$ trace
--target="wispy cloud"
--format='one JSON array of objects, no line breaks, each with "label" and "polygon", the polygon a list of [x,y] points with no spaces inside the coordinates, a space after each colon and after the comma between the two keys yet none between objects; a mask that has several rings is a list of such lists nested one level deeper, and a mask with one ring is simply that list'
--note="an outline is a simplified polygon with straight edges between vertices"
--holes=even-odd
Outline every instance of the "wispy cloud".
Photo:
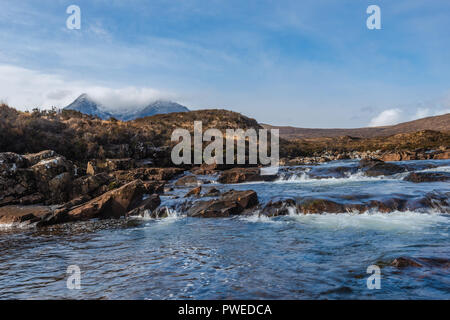
[{"label": "wispy cloud", "polygon": [[7,103],[13,107],[23,110],[29,110],[35,107],[48,108],[53,106],[60,107],[64,107],[74,100],[77,96],[83,93],[87,93],[96,100],[114,110],[127,111],[128,108],[140,108],[153,101],[160,99],[177,99],[176,95],[147,87],[135,87],[131,86],[118,88],[101,86],[85,81],[76,81],[65,79],[58,75],[41,73],[37,71],[24,68],[7,65],[0,65],[0,100]]}]

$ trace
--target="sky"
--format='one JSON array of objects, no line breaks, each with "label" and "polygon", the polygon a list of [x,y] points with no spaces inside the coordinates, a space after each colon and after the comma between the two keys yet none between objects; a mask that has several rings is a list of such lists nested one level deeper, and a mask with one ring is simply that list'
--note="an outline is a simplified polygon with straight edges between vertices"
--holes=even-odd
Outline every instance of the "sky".
[{"label": "sky", "polygon": [[[257,0],[128,0],[39,0],[0,0],[0,100],[22,111],[34,108],[63,107],[85,92],[112,109],[119,110],[133,106],[139,107],[158,99],[173,100],[192,109],[223,108],[239,112],[263,123],[315,128],[348,128],[384,125],[450,112],[450,1],[446,0]],[[369,30],[366,25],[368,5],[379,5],[381,12],[381,30]],[[69,16],[65,11],[72,4],[81,8],[81,29],[69,30],[65,23]]]}]

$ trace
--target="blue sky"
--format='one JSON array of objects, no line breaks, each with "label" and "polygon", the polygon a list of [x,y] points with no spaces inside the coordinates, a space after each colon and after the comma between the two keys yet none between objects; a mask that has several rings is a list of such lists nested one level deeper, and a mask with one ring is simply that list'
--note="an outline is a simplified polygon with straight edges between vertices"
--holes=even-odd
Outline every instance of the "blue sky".
[{"label": "blue sky", "polygon": [[[130,105],[140,106],[152,100],[161,98],[174,100],[193,109],[210,108],[224,108],[240,112],[266,123],[307,127],[354,127],[389,124],[425,116],[450,112],[450,0],[400,0],[319,0],[293,1],[176,0],[124,1],[112,0],[66,1],[46,0],[34,1],[0,0],[0,99],[19,109],[27,109],[37,106],[63,106],[85,91],[112,108],[120,109]],[[368,30],[366,26],[366,7],[376,3],[381,9],[382,30]],[[73,3],[81,8],[81,30],[66,29],[66,8]]]}]

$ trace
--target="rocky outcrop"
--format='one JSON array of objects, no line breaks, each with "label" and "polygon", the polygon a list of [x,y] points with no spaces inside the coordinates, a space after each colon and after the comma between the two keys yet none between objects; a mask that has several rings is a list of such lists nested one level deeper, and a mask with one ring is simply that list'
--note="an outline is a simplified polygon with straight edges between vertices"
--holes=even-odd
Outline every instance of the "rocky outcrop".
[{"label": "rocky outcrop", "polygon": [[275,175],[261,175],[261,171],[260,168],[232,168],[234,169],[227,170],[222,172],[218,179],[219,182],[225,184],[233,184],[246,182],[269,181],[273,181],[278,177]]},{"label": "rocky outcrop", "polygon": [[73,221],[88,220],[94,218],[118,218],[126,215],[126,213],[136,208],[141,204],[143,196],[145,192],[145,188],[141,180],[136,180],[125,185],[115,190],[110,191],[98,197],[93,199],[82,205],[71,210],[64,214],[68,221]]},{"label": "rocky outcrop", "polygon": [[257,194],[253,190],[241,191],[230,190],[217,199],[205,201],[197,201],[190,206],[187,212],[188,216],[195,217],[209,218],[222,217],[229,217],[229,216],[241,214],[245,211],[256,207],[258,203],[258,199]]},{"label": "rocky outcrop", "polygon": [[161,203],[161,200],[159,196],[160,195],[154,194],[152,195],[151,195],[140,203],[138,207],[126,213],[127,216],[143,216],[147,213],[151,215],[155,209],[157,209]]},{"label": "rocky outcrop", "polygon": [[70,193],[71,198],[76,198],[84,195],[88,195],[92,197],[96,197],[121,185],[115,185],[113,179],[105,173],[99,173],[101,174],[83,176],[72,181],[72,185],[71,194]]},{"label": "rocky outcrop", "polygon": [[130,170],[136,167],[135,160],[131,158],[122,158],[118,159],[94,160],[87,162],[87,167],[86,174],[94,175],[103,172],[111,172],[121,170]]},{"label": "rocky outcrop", "polygon": [[56,154],[52,150],[47,150],[34,154],[30,154],[22,156],[12,153],[4,153],[0,154],[0,205],[15,204],[30,204],[42,202],[49,204],[61,203],[69,200],[72,180],[74,175],[74,165],[63,157]]},{"label": "rocky outcrop", "polygon": [[37,222],[43,218],[52,213],[51,209],[46,206],[15,206],[8,206],[0,207],[0,224],[32,223]]},{"label": "rocky outcrop", "polygon": [[380,160],[385,161],[404,161],[415,160],[444,159],[450,159],[450,150],[444,147],[438,150],[434,150],[420,149],[412,151],[403,151],[387,152],[381,155]]},{"label": "rocky outcrop", "polygon": [[134,180],[139,179],[143,181],[168,181],[181,174],[185,171],[180,168],[136,168],[138,169],[126,170],[121,170],[110,173],[110,176],[117,180],[129,182]]},{"label": "rocky outcrop", "polygon": [[23,156],[27,161],[28,166],[32,166],[38,163],[43,160],[52,158],[58,156],[59,156],[55,151],[51,150],[45,150],[40,152],[32,154],[26,154]]},{"label": "rocky outcrop", "polygon": [[450,179],[450,173],[444,172],[412,172],[405,177],[404,180],[416,183],[431,182],[440,182],[449,181]]}]

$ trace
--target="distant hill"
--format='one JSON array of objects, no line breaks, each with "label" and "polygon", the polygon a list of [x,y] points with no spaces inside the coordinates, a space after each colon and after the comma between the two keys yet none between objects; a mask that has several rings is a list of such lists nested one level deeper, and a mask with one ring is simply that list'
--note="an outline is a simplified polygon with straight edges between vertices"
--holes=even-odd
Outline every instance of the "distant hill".
[{"label": "distant hill", "polygon": [[410,133],[424,130],[445,131],[450,131],[450,113],[442,115],[424,118],[395,125],[390,126],[372,127],[349,129],[327,129],[305,128],[301,128],[286,126],[273,126],[265,124],[261,124],[264,128],[272,128],[280,130],[280,137],[287,139],[318,138],[329,138],[347,136],[358,138],[369,138],[387,136],[403,133]]},{"label": "distant hill", "polygon": [[132,112],[122,113],[110,111],[112,109],[95,101],[85,93],[81,95],[70,104],[63,109],[68,110],[72,110],[80,112],[84,114],[96,116],[104,120],[106,120],[112,117],[123,121],[127,121],[159,114],[164,114],[176,112],[189,112],[188,108],[177,103],[168,101],[159,100],[151,103],[143,108],[136,109]]}]

